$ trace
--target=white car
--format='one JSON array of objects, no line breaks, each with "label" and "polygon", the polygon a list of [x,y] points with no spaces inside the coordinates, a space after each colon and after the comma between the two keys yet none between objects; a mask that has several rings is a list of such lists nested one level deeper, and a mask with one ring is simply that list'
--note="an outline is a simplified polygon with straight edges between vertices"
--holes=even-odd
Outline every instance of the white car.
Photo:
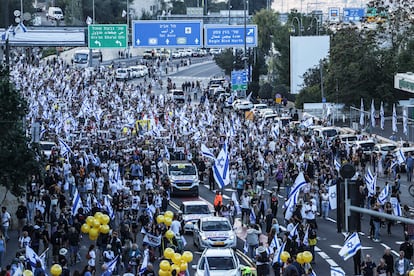
[{"label": "white car", "polygon": [[40,141],[39,144],[41,152],[48,158],[50,158],[52,151],[52,150],[57,148],[57,146],[54,142],[48,141]]},{"label": "white car", "polygon": [[259,112],[264,109],[269,109],[268,105],[266,104],[254,104],[253,107],[252,112],[255,114]]},{"label": "white car", "polygon": [[130,78],[130,74],[128,70],[126,69],[128,68],[118,68],[117,70],[116,68],[115,75],[115,79],[118,80],[128,80]]},{"label": "white car", "polygon": [[174,51],[171,53],[171,57],[174,58],[180,58],[181,57],[181,53],[178,51]]},{"label": "white car", "polygon": [[198,220],[196,224],[194,224],[194,232],[193,241],[195,246],[199,249],[218,247],[227,248],[236,248],[237,242],[237,237],[234,231],[232,226],[227,218],[223,217],[205,217]]},{"label": "white car", "polygon": [[222,275],[231,276],[241,276],[241,269],[240,262],[235,252],[236,251],[232,249],[214,248],[208,248],[210,249],[205,249],[200,258],[197,265],[192,266],[194,270],[196,270],[195,276],[205,276],[205,267],[208,263],[209,275],[214,276],[224,276]]},{"label": "white car", "polygon": [[134,78],[138,78],[143,77],[147,75],[148,75],[148,70],[147,66],[143,65],[138,65],[136,66],[130,66],[129,68],[131,73],[131,77]]},{"label": "white car", "polygon": [[243,110],[244,111],[251,110],[253,107],[253,103],[247,100],[241,99],[237,99],[239,100],[234,101],[232,106],[235,111]]},{"label": "white car", "polygon": [[378,153],[376,154],[381,153],[383,157],[384,156],[389,152],[393,152],[397,149],[397,145],[393,143],[384,143],[382,144],[376,144],[373,149],[373,152]]},{"label": "white car", "polygon": [[192,232],[194,229],[194,224],[201,218],[206,217],[210,217],[212,216],[212,212],[209,208],[208,204],[203,201],[198,200],[194,201],[186,201],[182,202],[180,206],[180,210],[182,213],[182,215],[184,223],[184,232]]}]

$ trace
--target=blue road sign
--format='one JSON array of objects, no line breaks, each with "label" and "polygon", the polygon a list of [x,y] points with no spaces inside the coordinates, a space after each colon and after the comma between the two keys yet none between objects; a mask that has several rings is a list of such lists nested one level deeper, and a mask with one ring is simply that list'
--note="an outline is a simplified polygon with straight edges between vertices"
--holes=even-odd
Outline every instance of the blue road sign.
[{"label": "blue road sign", "polygon": [[257,41],[258,37],[257,30],[257,25],[247,25],[245,30],[244,25],[225,25],[206,24],[204,27],[204,46],[209,48],[216,47],[243,47],[246,40],[246,47],[257,47]]},{"label": "blue road sign", "polygon": [[365,15],[365,9],[361,8],[344,8],[343,11],[343,22],[354,22],[362,20]]},{"label": "blue road sign", "polygon": [[133,21],[132,34],[133,47],[157,48],[158,47],[202,47],[202,25],[200,20],[173,20],[165,21],[143,20],[141,21]]},{"label": "blue road sign", "polygon": [[248,79],[246,70],[240,70],[236,71],[232,71],[231,76],[232,91],[233,90],[246,90],[247,88],[247,81]]}]

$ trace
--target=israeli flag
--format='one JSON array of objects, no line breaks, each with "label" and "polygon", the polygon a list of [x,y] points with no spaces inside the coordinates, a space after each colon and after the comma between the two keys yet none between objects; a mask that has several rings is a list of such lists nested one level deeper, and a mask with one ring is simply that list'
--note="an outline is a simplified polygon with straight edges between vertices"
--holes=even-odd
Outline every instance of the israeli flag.
[{"label": "israeli flag", "polygon": [[331,276],[346,276],[345,272],[339,267],[331,267]]},{"label": "israeli flag", "polygon": [[75,216],[78,212],[79,208],[82,208],[82,202],[80,196],[80,195],[77,188],[75,186],[74,196],[72,202],[72,216]]},{"label": "israeli flag", "polygon": [[251,208],[250,213],[250,223],[252,224],[256,224],[256,216],[255,212],[253,208]]},{"label": "israeli flag", "polygon": [[234,204],[236,211],[236,215],[240,215],[241,213],[241,208],[237,198],[236,192],[234,190],[232,193],[231,199],[234,203]]},{"label": "israeli flag", "polygon": [[335,157],[334,161],[335,169],[339,172],[340,172],[341,166],[341,164]]},{"label": "israeli flag", "polygon": [[309,246],[309,225],[308,225],[305,232],[303,239],[303,243],[305,246]]},{"label": "israeli flag", "polygon": [[371,171],[369,167],[365,176],[365,183],[366,181],[368,191],[370,196],[374,195],[376,191],[376,175],[374,176]]},{"label": "israeli flag", "polygon": [[313,119],[313,117],[310,117],[308,118],[301,123],[302,126],[308,128],[308,127],[313,125],[314,124]]},{"label": "israeli flag", "polygon": [[396,153],[397,160],[399,164],[405,163],[406,159],[404,154],[401,148],[399,148],[399,149]]},{"label": "israeli flag", "polygon": [[360,240],[358,234],[355,232],[347,238],[344,245],[341,249],[338,254],[346,261],[347,260],[356,254],[358,250],[359,250],[362,248]]},{"label": "israeli flag", "polygon": [[371,106],[371,126],[374,128],[376,124],[375,119],[375,112],[374,99],[372,99]]},{"label": "israeli flag", "polygon": [[286,245],[286,242],[284,242],[277,250],[274,256],[272,263],[273,264],[277,262],[282,265],[281,254],[284,250]]},{"label": "israeli flag", "polygon": [[331,185],[333,186],[329,186],[328,192],[329,198],[329,205],[331,210],[333,210],[337,209],[337,200],[336,185]]},{"label": "israeli flag", "polygon": [[271,242],[269,247],[273,249],[274,253],[280,246],[280,243],[276,234],[275,235]]},{"label": "israeli flag", "polygon": [[279,137],[280,133],[279,129],[279,125],[278,124],[274,126],[272,132],[273,136],[277,139]]},{"label": "israeli flag", "polygon": [[147,249],[149,248],[145,249],[144,253],[144,257],[139,271],[138,275],[142,275],[146,270],[148,265],[149,259],[149,249]]},{"label": "israeli flag", "polygon": [[203,156],[214,160],[216,159],[213,153],[205,144],[201,144],[201,152]]},{"label": "israeli flag", "polygon": [[401,206],[397,198],[395,197],[391,197],[390,200],[390,202],[392,206],[393,210],[393,214],[396,216],[402,216],[402,211]]},{"label": "israeli flag", "polygon": [[20,29],[25,33],[28,31],[27,28],[23,23],[24,22],[20,22],[19,25]]},{"label": "israeli flag", "polygon": [[213,175],[216,182],[220,188],[221,189],[222,189],[230,183],[229,168],[229,157],[226,148],[226,144],[224,144],[224,145],[215,161],[215,162],[213,166]]},{"label": "israeli flag", "polygon": [[111,219],[111,220],[115,218],[115,214],[114,212],[108,195],[105,195],[104,198],[104,205],[108,214]]},{"label": "israeli flag", "polygon": [[37,261],[40,261],[41,263],[42,268],[45,269],[45,260],[43,255],[43,258],[38,256],[36,253],[31,247],[27,246],[26,245],[25,255],[27,262],[29,262],[31,266],[33,271],[35,270]]},{"label": "israeli flag", "polygon": [[385,119],[384,115],[385,115],[383,106],[383,102],[381,102],[380,109],[380,124],[381,130],[384,130]]},{"label": "israeli flag", "polygon": [[11,25],[12,26],[8,26],[10,27],[6,30],[5,31],[1,36],[1,40],[4,41],[8,40],[9,38],[10,33],[13,33],[13,26]]},{"label": "israeli flag", "polygon": [[390,186],[388,183],[383,189],[379,195],[377,199],[377,202],[382,205],[384,205],[386,202],[390,194]]},{"label": "israeli flag", "polygon": [[298,230],[297,230],[299,223],[297,223],[292,229],[289,233],[289,239],[294,240],[292,239],[296,236],[298,236]]},{"label": "israeli flag", "polygon": [[392,120],[392,131],[396,133],[398,132],[397,123],[397,116],[396,111],[395,104],[393,104]]},{"label": "israeli flag", "polygon": [[164,145],[164,157],[168,160],[170,160],[170,154],[168,150],[167,145]]},{"label": "israeli flag", "polygon": [[289,220],[292,216],[297,202],[299,197],[299,191],[298,191],[290,197],[289,198],[287,202],[286,201],[284,207],[286,208],[285,217],[286,220]]},{"label": "israeli flag", "polygon": [[[107,268],[106,272],[107,271],[112,274],[112,272],[116,269],[116,265],[118,261],[119,255],[117,256],[112,260],[106,263],[105,263],[107,267]],[[102,275],[104,275],[105,272],[101,274]]]},{"label": "israeli flag", "polygon": [[297,193],[307,184],[305,179],[304,176],[303,172],[300,172],[298,176],[296,178],[293,186],[288,196],[289,199],[292,195],[293,195]]},{"label": "israeli flag", "polygon": [[362,98],[361,97],[361,101],[360,114],[360,125],[363,126],[364,126],[364,103]]},{"label": "israeli flag", "polygon": [[59,146],[60,148],[60,152],[61,156],[65,157],[67,155],[70,153],[72,153],[72,150],[71,149],[62,138],[58,137]]}]

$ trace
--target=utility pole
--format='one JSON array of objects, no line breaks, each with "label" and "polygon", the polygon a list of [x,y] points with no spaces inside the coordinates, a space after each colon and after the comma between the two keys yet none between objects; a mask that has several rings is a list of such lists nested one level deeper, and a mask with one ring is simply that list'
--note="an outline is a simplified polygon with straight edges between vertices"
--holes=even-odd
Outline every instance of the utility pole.
[{"label": "utility pole", "polygon": [[[248,65],[247,46],[246,36],[247,28],[247,0],[243,0],[244,12],[244,55],[243,60],[244,58],[244,69],[246,73],[247,77],[247,89],[249,85],[248,85],[250,77],[250,75],[248,71]],[[245,92],[245,97],[246,95],[246,90]]]}]

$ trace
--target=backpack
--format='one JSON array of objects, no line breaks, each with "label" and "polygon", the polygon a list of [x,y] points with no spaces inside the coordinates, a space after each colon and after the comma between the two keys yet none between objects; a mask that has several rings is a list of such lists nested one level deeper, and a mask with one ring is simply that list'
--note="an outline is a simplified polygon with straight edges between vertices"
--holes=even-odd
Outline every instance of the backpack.
[{"label": "backpack", "polygon": [[282,181],[283,179],[283,172],[279,170],[277,173],[276,178],[277,181]]}]

